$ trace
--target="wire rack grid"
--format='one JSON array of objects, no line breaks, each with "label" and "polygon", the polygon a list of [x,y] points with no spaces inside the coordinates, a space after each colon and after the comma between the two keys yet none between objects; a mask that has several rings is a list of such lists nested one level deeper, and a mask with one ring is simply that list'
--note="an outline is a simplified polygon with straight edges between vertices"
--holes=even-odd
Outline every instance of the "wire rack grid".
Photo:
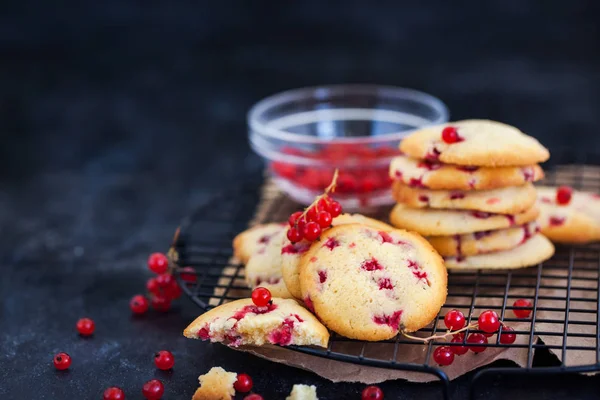
[{"label": "wire rack grid", "polygon": [[[434,322],[417,333],[426,337],[446,330],[442,318],[448,310],[455,308],[462,310],[467,318],[467,323],[475,322],[480,312],[486,309],[495,309],[505,323],[513,327],[519,340],[509,345],[500,343],[500,334],[492,336],[484,347],[495,348],[521,349],[524,367],[504,368],[483,367],[471,380],[471,389],[485,375],[493,373],[539,373],[590,372],[600,370],[600,245],[594,244],[581,246],[557,246],[556,254],[548,261],[533,267],[519,270],[474,270],[449,273],[447,301]],[[269,202],[262,222],[283,222],[300,207],[275,189],[261,192],[256,181],[217,196],[183,221],[171,249],[179,266],[193,267],[196,279],[183,279],[179,272],[176,276],[185,293],[204,311],[229,301],[251,296],[244,280],[244,267],[232,258],[231,241],[236,234],[245,229],[259,202]],[[450,343],[443,341],[430,341],[423,352],[423,344],[399,335],[391,340],[379,342],[389,344],[385,353],[370,351],[374,343],[351,340],[332,333],[328,349],[297,346],[290,346],[293,350],[320,357],[369,366],[433,374],[442,382],[441,389],[445,398],[449,396],[449,378],[442,367],[436,366],[431,355],[438,344],[471,347],[469,343]],[[543,184],[554,185],[570,185],[579,189],[600,192],[600,167],[583,165],[581,158],[574,160],[581,164],[561,165],[551,167]],[[530,299],[532,305],[530,318],[525,319],[515,318],[513,302],[520,298]],[[534,362],[534,353],[539,350],[547,350],[555,354],[558,360],[554,365],[539,365]],[[423,358],[419,361],[403,362],[401,355],[414,346],[420,346]],[[379,218],[386,221],[388,210],[379,210]],[[470,389],[471,396],[475,396],[475,391]]]}]

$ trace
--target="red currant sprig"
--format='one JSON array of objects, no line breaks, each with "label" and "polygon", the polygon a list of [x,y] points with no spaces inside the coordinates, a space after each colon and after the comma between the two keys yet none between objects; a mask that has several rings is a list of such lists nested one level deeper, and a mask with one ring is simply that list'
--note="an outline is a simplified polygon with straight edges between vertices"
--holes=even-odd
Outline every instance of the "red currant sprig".
[{"label": "red currant sprig", "polygon": [[[454,309],[448,312],[444,317],[444,323],[448,329],[446,333],[423,338],[410,335],[405,332],[401,331],[403,335],[409,338],[427,343],[431,340],[446,339],[452,335],[451,343],[461,344],[466,342],[469,346],[456,345],[454,346],[441,346],[434,349],[433,360],[441,366],[446,366],[451,364],[454,360],[455,355],[464,355],[470,350],[476,353],[485,351],[488,341],[488,337],[492,336],[502,327],[502,331],[500,335],[500,343],[505,344],[511,344],[515,342],[516,336],[513,329],[503,323],[496,312],[491,310],[486,310],[480,314],[476,323],[465,326],[465,316],[461,311]],[[478,330],[483,331],[483,333],[473,332],[465,339],[464,330]]]},{"label": "red currant sprig", "polygon": [[[171,306],[171,302],[181,296],[182,291],[172,274],[173,267],[170,265],[169,258],[164,253],[152,253],[148,259],[148,268],[158,275],[149,279],[146,285],[147,291],[149,292],[150,304],[156,311],[165,312],[169,310]],[[131,300],[130,307],[135,314],[143,314],[148,309],[143,305],[144,301],[135,296],[137,306],[133,304],[135,300]],[[186,276],[186,281],[190,281],[190,273],[188,272]],[[194,280],[196,275],[191,275]]]},{"label": "red currant sprig", "polygon": [[293,244],[304,239],[310,242],[315,241],[321,234],[323,230],[330,227],[333,219],[342,213],[342,206],[328,195],[335,191],[338,175],[338,170],[336,169],[331,183],[325,190],[323,194],[316,197],[312,204],[307,207],[304,212],[299,211],[292,214],[289,218],[288,222],[290,227],[287,232],[287,237]]}]

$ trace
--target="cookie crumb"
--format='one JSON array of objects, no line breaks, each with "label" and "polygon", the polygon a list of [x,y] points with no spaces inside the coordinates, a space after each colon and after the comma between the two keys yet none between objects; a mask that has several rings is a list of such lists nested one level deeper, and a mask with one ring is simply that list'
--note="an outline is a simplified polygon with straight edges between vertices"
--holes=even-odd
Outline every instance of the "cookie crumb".
[{"label": "cookie crumb", "polygon": [[318,400],[316,389],[315,385],[294,384],[292,390],[290,394],[285,400]]},{"label": "cookie crumb", "polygon": [[191,400],[231,400],[235,394],[234,384],[238,378],[236,373],[229,372],[220,367],[213,367],[205,374],[198,377],[200,386],[196,391]]}]

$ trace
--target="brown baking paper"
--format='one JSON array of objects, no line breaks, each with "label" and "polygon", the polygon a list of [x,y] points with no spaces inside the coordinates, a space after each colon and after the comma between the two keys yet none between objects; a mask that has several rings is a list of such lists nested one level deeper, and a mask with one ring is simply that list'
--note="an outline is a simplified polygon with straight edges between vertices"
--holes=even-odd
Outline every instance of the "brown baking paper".
[{"label": "brown baking paper", "polygon": [[[561,347],[550,351],[568,366],[595,364],[595,338],[577,337],[580,333],[595,333],[598,290],[598,268],[600,249],[596,244],[575,248],[558,246],[556,255],[549,261],[539,266],[513,271],[465,271],[449,272],[449,292],[446,304],[459,309],[467,316],[472,305],[474,316],[487,309],[494,309],[504,319],[516,318],[511,310],[502,310],[503,296],[507,297],[506,305],[510,307],[517,298],[528,298],[533,301],[535,290],[524,287],[535,287],[538,274],[542,277],[538,294],[536,320],[552,320],[557,322],[537,322],[532,330],[530,318],[506,323],[516,331],[527,332],[518,334],[515,344],[523,347],[498,348],[488,347],[483,353],[475,354],[470,351],[466,355],[456,357],[452,365],[441,368],[451,380],[468,372],[498,360],[509,360],[521,367],[532,366],[533,354],[528,353],[528,345],[538,343],[538,338],[548,345]],[[261,347],[242,347],[238,349],[272,361],[311,371],[334,382],[346,381],[369,384],[396,379],[403,379],[413,382],[426,382],[438,380],[436,376],[426,373],[380,368],[323,358],[276,346],[269,345]],[[263,188],[261,200],[251,225],[282,220],[299,207],[280,192],[271,181],[267,181]],[[399,344],[397,353],[396,362],[422,365],[427,362],[435,368],[430,351],[430,360],[426,360],[429,346],[416,342],[408,344]],[[372,342],[365,346],[363,356],[391,362],[394,352],[394,344]],[[224,276],[218,284],[228,286],[233,278],[233,286],[245,287],[244,277],[236,276],[237,263],[234,259],[231,266],[224,269]],[[590,350],[575,350],[568,348],[563,352],[564,325],[567,287],[571,289],[570,305],[567,346],[589,346]],[[363,343],[334,341],[330,351],[359,356]],[[573,185],[573,168],[567,166],[560,169],[556,176],[552,177],[553,183]],[[229,289],[227,296],[248,297],[249,290]],[[600,168],[590,168],[583,171],[596,177],[600,177]],[[445,332],[444,320],[440,317],[437,334]],[[570,259],[575,260],[570,282],[568,265]],[[217,288],[215,296],[222,296],[226,290]],[[561,297],[565,300],[549,300],[544,297]],[[439,314],[443,316],[450,308],[444,307]],[[220,299],[211,299],[211,305],[217,305]],[[417,332],[416,336],[427,336],[431,333]],[[495,344],[497,339],[496,334],[488,340]],[[538,335],[538,332],[551,332],[552,334]],[[586,188],[597,192],[600,188]],[[480,285],[475,285],[478,274]]]}]

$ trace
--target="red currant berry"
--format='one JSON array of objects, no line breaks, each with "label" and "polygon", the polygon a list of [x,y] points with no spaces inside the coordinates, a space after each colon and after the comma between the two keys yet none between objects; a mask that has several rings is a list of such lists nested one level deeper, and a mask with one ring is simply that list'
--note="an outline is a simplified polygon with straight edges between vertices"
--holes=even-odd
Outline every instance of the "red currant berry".
[{"label": "red currant berry", "polygon": [[496,312],[491,310],[488,310],[479,315],[478,322],[479,329],[487,333],[493,333],[497,331],[500,327],[500,323],[499,318]]},{"label": "red currant berry", "polygon": [[514,333],[514,329],[508,326],[503,326],[501,335],[500,336],[500,343],[505,344],[511,344],[515,342],[516,338],[516,334]]},{"label": "red currant berry", "polygon": [[333,218],[335,218],[341,214],[342,212],[342,207],[337,201],[333,200],[329,205],[329,209],[328,210]]},{"label": "red currant berry", "polygon": [[95,328],[95,324],[93,320],[88,318],[82,318],[80,319],[79,319],[76,325],[77,330],[81,336],[91,336],[94,332]]},{"label": "red currant berry", "polygon": [[189,266],[181,269],[180,275],[182,280],[186,282],[192,283],[196,283],[197,279],[196,273],[194,268]]},{"label": "red currant berry", "polygon": [[149,304],[147,298],[142,295],[135,295],[130,301],[130,307],[131,311],[135,314],[142,314],[146,313],[149,307]]},{"label": "red currant berry", "polygon": [[451,364],[454,360],[454,353],[451,348],[452,347],[446,346],[443,346],[436,348],[433,354],[434,361],[441,366],[446,366]]},{"label": "red currant berry", "polygon": [[171,282],[164,290],[165,297],[170,298],[168,299],[172,300],[179,298],[182,294],[182,291],[177,282],[175,279],[172,279]]},{"label": "red currant berry", "polygon": [[287,233],[287,237],[290,242],[295,243],[301,241],[303,237],[302,234],[299,229],[292,227],[288,229]]},{"label": "red currant berry", "polygon": [[304,238],[309,241],[315,241],[320,235],[322,230],[319,224],[315,222],[311,221],[312,222],[307,222],[304,228]]},{"label": "red currant berry", "polygon": [[317,202],[317,206],[319,210],[324,211],[330,211],[330,207],[331,199],[326,195],[325,195]]},{"label": "red currant berry", "polygon": [[447,328],[451,330],[458,330],[463,328],[465,324],[465,318],[464,314],[460,311],[456,309],[452,309],[446,314],[444,318],[444,322]]},{"label": "red currant berry", "polygon": [[572,195],[572,188],[568,186],[561,186],[557,188],[556,196],[556,200],[557,204],[562,205],[567,205],[571,201]]},{"label": "red currant berry", "polygon": [[247,374],[242,373],[237,375],[237,379],[235,383],[234,382],[234,387],[236,391],[244,393],[251,391],[251,390],[253,386],[253,382],[250,376]]},{"label": "red currant berry", "polygon": [[149,400],[157,400],[161,399],[164,393],[164,385],[160,380],[154,379],[149,381],[144,384],[142,389],[142,393],[145,398]]},{"label": "red currant berry", "polygon": [[[513,312],[517,318],[528,318],[530,315],[532,311],[531,309],[514,309]],[[526,307],[531,308],[532,304],[529,300],[525,299],[518,299],[513,303],[513,307]]]},{"label": "red currant berry", "polygon": [[331,226],[332,218],[331,214],[327,211],[320,211],[317,216],[317,220],[316,221],[320,226],[320,227],[324,229],[329,227]]},{"label": "red currant berry", "polygon": [[158,284],[157,279],[158,278],[151,278],[146,282],[146,287],[149,293],[157,295],[161,295],[161,290]]},{"label": "red currant berry", "polygon": [[265,307],[268,305],[272,298],[271,293],[269,290],[263,287],[256,287],[252,292],[252,293],[251,297],[254,304],[258,307]]},{"label": "red currant berry", "polygon": [[486,348],[487,347],[481,346],[477,346],[480,345],[487,344],[488,342],[487,338],[482,334],[478,333],[471,333],[467,338],[466,343],[472,346],[467,347],[472,351],[478,353],[483,352]]},{"label": "red currant berry", "polygon": [[309,208],[306,213],[306,221],[309,222],[317,222],[317,220],[318,210],[316,206],[313,206]]},{"label": "red currant berry", "polygon": [[69,368],[72,362],[71,358],[67,353],[63,352],[56,354],[53,359],[53,363],[56,369],[59,370],[65,370]]},{"label": "red currant berry", "polygon": [[148,261],[148,267],[153,273],[160,274],[165,273],[168,269],[168,259],[164,254],[156,252],[158,253],[153,253],[149,256]]},{"label": "red currant berry", "polygon": [[384,396],[383,392],[380,387],[374,386],[367,386],[362,392],[361,396],[361,400],[383,400]]},{"label": "red currant berry", "polygon": [[458,133],[457,128],[450,126],[448,126],[442,130],[442,132],[441,136],[443,141],[448,144],[451,144],[459,142],[463,140],[465,140],[458,135]]},{"label": "red currant berry", "polygon": [[163,289],[169,286],[170,286],[174,279],[172,275],[167,273],[160,275],[156,277],[156,284],[157,282],[159,288],[163,288]]},{"label": "red currant berry", "polygon": [[169,310],[171,306],[171,300],[166,297],[162,296],[158,296],[156,295],[151,297],[151,305],[156,311],[165,312]]},{"label": "red currant berry", "polygon": [[156,367],[161,370],[167,370],[171,369],[174,365],[175,361],[174,357],[172,353],[168,351],[163,350],[155,353],[154,360]]},{"label": "red currant berry", "polygon": [[264,399],[261,395],[255,394],[251,394],[244,397],[243,400],[264,400]]},{"label": "red currant berry", "polygon": [[124,400],[125,398],[125,394],[123,390],[117,387],[109,387],[104,391],[103,396],[103,400]]},{"label": "red currant berry", "polygon": [[299,231],[299,232],[303,233],[304,229],[305,226],[307,222],[305,217],[298,219],[296,226],[296,227]]},{"label": "red currant berry", "polygon": [[[455,355],[463,355],[467,353],[468,352],[468,348],[464,346],[450,346],[450,347],[452,351]],[[463,332],[453,335],[453,339],[450,341],[453,343],[464,343],[464,334]]]},{"label": "red currant berry", "polygon": [[290,227],[295,227],[296,224],[302,215],[303,213],[302,211],[298,211],[291,214],[291,215],[288,220]]}]

